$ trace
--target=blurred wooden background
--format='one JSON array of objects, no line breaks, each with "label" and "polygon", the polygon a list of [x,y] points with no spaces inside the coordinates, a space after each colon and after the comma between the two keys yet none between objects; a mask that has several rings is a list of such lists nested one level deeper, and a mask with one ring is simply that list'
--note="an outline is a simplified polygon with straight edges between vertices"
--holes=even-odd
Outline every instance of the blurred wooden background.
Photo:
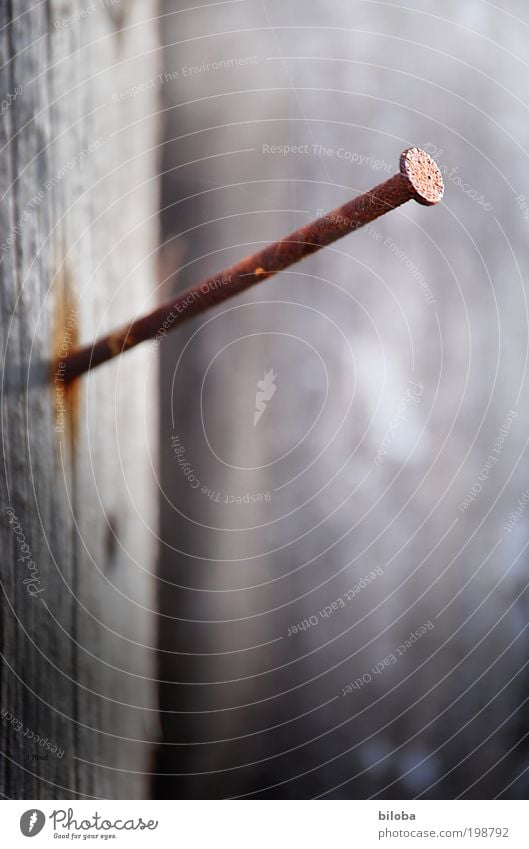
[{"label": "blurred wooden background", "polygon": [[[509,533],[504,528],[527,485],[527,224],[519,195],[528,194],[526,8],[515,0],[502,9],[477,1],[424,2],[234,2],[167,16],[163,27],[166,119],[162,215],[167,256],[182,269],[167,285],[178,287],[201,278],[375,184],[396,170],[400,151],[419,144],[435,155],[445,174],[446,202],[436,209],[407,206],[258,288],[172,337],[163,348],[161,453],[162,478],[161,665],[164,742],[157,791],[163,795],[382,796],[476,796],[527,793],[526,718],[521,704],[527,693],[527,511]],[[385,660],[408,635],[430,619],[435,628],[367,686],[341,697],[342,688]],[[288,637],[288,629],[336,601],[375,567],[384,573],[317,626]],[[276,391],[258,425],[252,425],[257,382],[269,368],[277,375]],[[270,492],[270,501],[238,503],[230,497]],[[177,433],[189,469],[179,463],[170,439]],[[460,506],[476,482],[482,491],[466,510]],[[508,434],[485,472],[502,427]]]}]

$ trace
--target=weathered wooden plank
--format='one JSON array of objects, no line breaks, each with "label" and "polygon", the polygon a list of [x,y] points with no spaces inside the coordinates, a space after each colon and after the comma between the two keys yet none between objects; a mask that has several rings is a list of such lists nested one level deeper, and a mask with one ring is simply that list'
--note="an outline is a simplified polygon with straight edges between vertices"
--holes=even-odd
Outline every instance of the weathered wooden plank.
[{"label": "weathered wooden plank", "polygon": [[[2,8],[0,37],[2,97],[20,87],[21,93],[1,117],[0,142],[7,147],[0,176],[2,241],[9,240],[0,262],[2,309],[0,332],[4,362],[2,414],[5,477],[2,486],[2,607],[2,705],[24,729],[17,732],[11,719],[0,724],[0,792],[16,797],[142,797],[149,791],[143,772],[148,764],[149,742],[154,739],[154,653],[152,587],[156,524],[152,469],[155,434],[155,354],[149,348],[107,370],[66,398],[58,371],[49,385],[47,363],[78,336],[86,341],[103,326],[122,321],[152,299],[156,240],[155,123],[146,119],[130,137],[123,130],[146,114],[133,99],[116,106],[110,95],[154,72],[155,52],[154,3],[128,3],[126,21],[110,4],[94,4],[84,17],[75,3],[27,4],[21,9]],[[12,507],[41,579],[34,598],[22,582],[19,545],[5,512]],[[59,756],[27,742],[33,731],[60,748]],[[33,761],[33,755],[44,751],[48,758]]]}]

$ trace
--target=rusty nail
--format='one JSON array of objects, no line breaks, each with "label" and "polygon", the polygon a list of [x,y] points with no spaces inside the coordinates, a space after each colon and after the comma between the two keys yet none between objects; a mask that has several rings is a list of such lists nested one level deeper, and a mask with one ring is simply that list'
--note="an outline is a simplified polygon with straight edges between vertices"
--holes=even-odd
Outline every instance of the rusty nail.
[{"label": "rusty nail", "polygon": [[87,346],[72,350],[64,360],[64,379],[68,382],[140,343],[163,335],[184,321],[261,281],[267,279],[284,269],[412,199],[424,205],[434,205],[442,199],[444,190],[441,173],[436,164],[426,152],[418,148],[409,148],[401,154],[399,172],[386,181],[331,212],[297,230],[253,255],[245,258],[228,269],[185,290],[153,311]]}]

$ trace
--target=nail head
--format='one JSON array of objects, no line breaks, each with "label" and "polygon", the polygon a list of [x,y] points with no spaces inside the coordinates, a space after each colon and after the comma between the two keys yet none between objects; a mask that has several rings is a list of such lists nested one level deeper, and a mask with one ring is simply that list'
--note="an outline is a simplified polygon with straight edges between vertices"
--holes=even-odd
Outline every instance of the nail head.
[{"label": "nail head", "polygon": [[423,150],[419,148],[409,148],[400,155],[400,171],[409,181],[413,190],[415,200],[424,205],[434,205],[443,199],[444,185],[440,169],[432,158]]}]

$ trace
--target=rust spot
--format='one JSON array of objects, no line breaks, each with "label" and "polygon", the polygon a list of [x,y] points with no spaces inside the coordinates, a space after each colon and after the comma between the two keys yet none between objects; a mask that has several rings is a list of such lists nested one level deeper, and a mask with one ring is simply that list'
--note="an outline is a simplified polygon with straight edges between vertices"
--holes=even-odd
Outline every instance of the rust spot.
[{"label": "rust spot", "polygon": [[260,267],[259,267],[254,270],[254,273],[255,277],[260,277],[268,275],[268,273],[264,268]]},{"label": "rust spot", "polygon": [[122,331],[112,334],[108,338],[108,347],[113,357],[120,355],[123,352],[135,345],[135,340],[132,334],[128,332],[123,333]]},{"label": "rust spot", "polygon": [[65,378],[65,360],[68,355],[79,343],[79,323],[80,319],[72,276],[69,268],[63,262],[54,278],[54,304],[52,338],[52,350],[53,356],[50,376],[55,416],[54,429],[60,441],[64,444],[69,444],[73,454],[77,440],[79,420],[80,388],[79,381],[67,382]]},{"label": "rust spot", "polygon": [[119,355],[123,349],[123,344],[122,333],[113,334],[108,337],[108,347],[113,357]]}]

